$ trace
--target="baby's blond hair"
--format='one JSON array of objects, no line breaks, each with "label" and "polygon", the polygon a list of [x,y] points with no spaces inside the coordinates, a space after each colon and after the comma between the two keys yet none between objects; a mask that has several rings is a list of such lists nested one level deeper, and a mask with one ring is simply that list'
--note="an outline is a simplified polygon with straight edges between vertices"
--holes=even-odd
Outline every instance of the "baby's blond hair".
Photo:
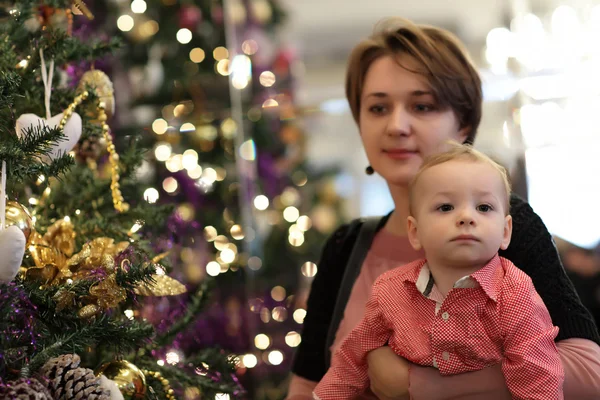
[{"label": "baby's blond hair", "polygon": [[425,171],[437,165],[456,160],[463,160],[488,164],[497,170],[503,182],[505,190],[505,212],[507,216],[510,211],[510,202],[511,186],[509,177],[506,169],[488,156],[472,147],[471,145],[462,144],[452,141],[446,143],[448,150],[427,157],[411,182],[409,186],[409,204],[411,216],[413,214],[414,196],[415,188],[420,178]]}]

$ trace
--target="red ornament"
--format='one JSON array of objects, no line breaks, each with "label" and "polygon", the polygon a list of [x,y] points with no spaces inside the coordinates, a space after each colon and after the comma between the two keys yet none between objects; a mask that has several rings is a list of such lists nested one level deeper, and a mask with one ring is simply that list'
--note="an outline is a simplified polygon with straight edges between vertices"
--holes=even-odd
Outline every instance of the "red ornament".
[{"label": "red ornament", "polygon": [[180,8],[179,15],[179,22],[180,28],[186,28],[194,31],[202,20],[202,12],[200,8],[194,5],[185,5]]}]

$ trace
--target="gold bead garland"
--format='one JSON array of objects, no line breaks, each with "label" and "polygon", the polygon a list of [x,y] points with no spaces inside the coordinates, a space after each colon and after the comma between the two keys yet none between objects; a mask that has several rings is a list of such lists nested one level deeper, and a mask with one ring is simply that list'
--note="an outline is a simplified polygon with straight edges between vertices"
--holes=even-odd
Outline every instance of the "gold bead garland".
[{"label": "gold bead garland", "polygon": [[106,123],[107,117],[104,103],[100,102],[97,106],[99,115],[98,118],[102,125],[103,135],[106,141],[109,154],[109,161],[111,165],[111,188],[114,207],[119,212],[125,212],[129,210],[129,204],[125,202],[120,190],[119,179],[119,156],[116,152],[116,150],[109,132],[109,125]]},{"label": "gold bead garland", "polygon": [[166,378],[162,377],[161,373],[157,371],[151,371],[144,369],[142,369],[143,374],[148,377],[151,377],[157,379],[161,383],[163,387],[163,391],[165,392],[167,400],[176,400],[173,389],[170,386],[169,382]]},{"label": "gold bead garland", "polygon": [[[107,149],[109,153],[109,161],[111,165],[111,188],[114,207],[119,212],[125,212],[129,210],[129,204],[125,202],[120,190],[119,179],[119,156],[116,152],[116,150],[109,132],[109,126],[106,122],[107,120],[107,116],[104,103],[99,101],[97,105],[98,119],[102,125],[103,136],[107,143]],[[63,131],[65,125],[77,106],[87,99],[89,95],[88,91],[85,91],[75,97],[74,101],[68,106],[59,124],[59,128]]]}]

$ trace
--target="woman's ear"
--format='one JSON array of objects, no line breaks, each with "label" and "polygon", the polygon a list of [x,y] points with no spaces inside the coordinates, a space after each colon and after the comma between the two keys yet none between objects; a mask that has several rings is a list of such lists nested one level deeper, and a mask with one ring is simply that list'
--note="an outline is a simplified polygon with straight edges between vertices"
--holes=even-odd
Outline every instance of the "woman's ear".
[{"label": "woman's ear", "polygon": [[470,126],[465,126],[458,131],[458,139],[457,141],[462,144],[465,143],[465,142],[472,130]]},{"label": "woman's ear", "polygon": [[417,226],[417,222],[415,218],[411,216],[409,216],[407,220],[408,227],[407,228],[407,233],[409,241],[413,248],[417,251],[421,250],[422,247],[420,241],[418,237]]}]

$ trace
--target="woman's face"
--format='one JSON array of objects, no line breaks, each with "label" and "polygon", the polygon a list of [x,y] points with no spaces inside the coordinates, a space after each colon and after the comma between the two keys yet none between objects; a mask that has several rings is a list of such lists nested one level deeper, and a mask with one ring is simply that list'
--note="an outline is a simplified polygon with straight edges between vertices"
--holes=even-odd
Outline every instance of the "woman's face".
[{"label": "woman's face", "polygon": [[366,75],[361,100],[359,127],[364,147],[371,166],[391,185],[407,186],[418,170],[426,156],[441,151],[443,143],[451,139],[462,143],[468,135],[468,128],[459,129],[459,122],[452,109],[440,107],[426,79],[421,75],[410,71],[420,68],[410,56],[400,56],[399,61],[405,68],[399,65],[398,61],[390,56],[383,56],[372,63]]}]

